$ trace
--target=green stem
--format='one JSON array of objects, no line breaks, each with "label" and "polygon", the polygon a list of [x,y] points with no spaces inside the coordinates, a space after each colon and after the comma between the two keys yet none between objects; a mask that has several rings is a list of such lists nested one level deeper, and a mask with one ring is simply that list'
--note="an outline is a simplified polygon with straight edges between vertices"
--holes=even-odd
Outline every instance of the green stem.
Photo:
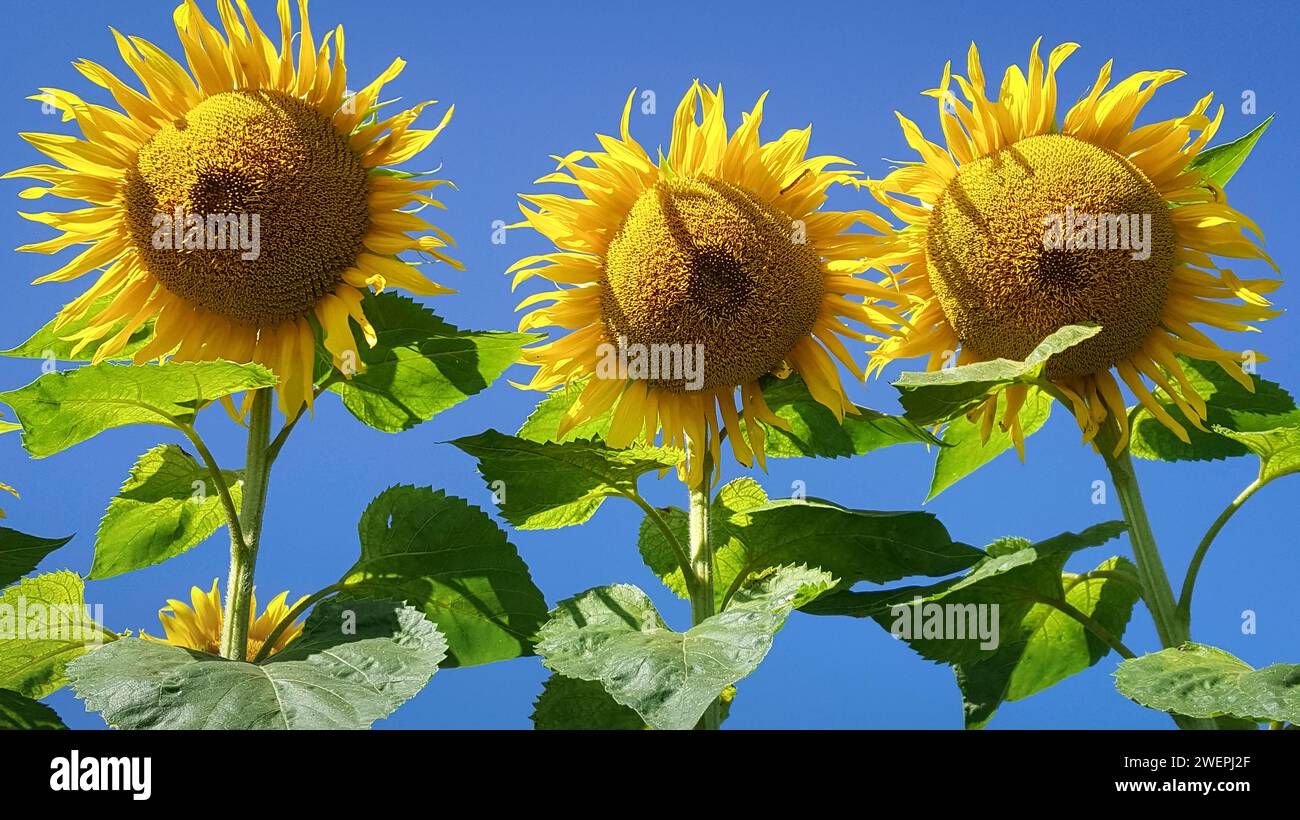
[{"label": "green stem", "polygon": [[623,494],[623,496],[637,505],[656,526],[673,552],[674,556],[683,572],[683,576],[688,592],[693,593],[697,583],[687,549],[670,527],[661,512],[644,499],[634,488],[632,491]]},{"label": "green stem", "polygon": [[1262,480],[1257,478],[1240,493],[1220,514],[1210,527],[1198,545],[1190,564],[1183,584],[1178,604],[1178,614],[1181,619],[1190,629],[1192,600],[1196,582],[1201,566],[1210,547],[1220,531],[1242,505],[1266,483]]},{"label": "green stem", "polygon": [[271,462],[269,444],[274,393],[272,389],[262,389],[254,393],[248,428],[248,439],[245,481],[239,518],[242,529],[242,539],[232,540],[231,559],[221,636],[221,655],[232,660],[246,661],[247,637],[250,619],[255,567],[260,541]]},{"label": "green stem", "polygon": [[[1190,640],[1189,625],[1179,617],[1172,587],[1160,556],[1150,524],[1127,446],[1116,452],[1120,433],[1113,420],[1108,420],[1097,434],[1096,443],[1106,463],[1125,518],[1142,589],[1142,597],[1152,615],[1162,647],[1167,648],[1177,647]],[[1170,714],[1175,722],[1183,729],[1213,729],[1217,726],[1213,720],[1201,720]]]},{"label": "green stem", "polygon": [[1111,474],[1112,482],[1128,526],[1128,535],[1133,548],[1144,600],[1151,611],[1162,647],[1177,647],[1189,639],[1187,628],[1177,617],[1173,591],[1157,547],[1128,450],[1124,448],[1118,455],[1114,454],[1117,432],[1112,422],[1108,422],[1097,435],[1096,440]]},{"label": "green stem", "polygon": [[[694,575],[695,584],[690,596],[693,627],[715,614],[714,559],[710,533],[711,482],[713,466],[709,457],[705,455],[702,459],[702,477],[698,484],[689,489],[689,572]],[[715,700],[703,714],[697,728],[709,730],[718,729],[720,725],[720,704]]]},{"label": "green stem", "polygon": [[342,583],[336,583],[317,592],[300,601],[271,631],[252,662],[257,663],[265,659],[269,654],[275,643],[283,633],[287,629],[313,605],[323,599],[334,594],[342,589]]},{"label": "green stem", "polygon": [[[272,465],[278,457],[287,439],[301,419],[307,414],[307,408],[304,404],[293,418],[285,423],[269,446],[267,460]],[[320,397],[323,393],[335,384],[343,380],[343,378],[336,369],[318,385],[313,390],[313,400]]]},{"label": "green stem", "polygon": [[211,477],[223,507],[231,537],[232,545],[242,543],[243,535],[238,512],[223,472],[209,449],[191,424],[175,422],[176,428],[186,435],[198,453]]}]

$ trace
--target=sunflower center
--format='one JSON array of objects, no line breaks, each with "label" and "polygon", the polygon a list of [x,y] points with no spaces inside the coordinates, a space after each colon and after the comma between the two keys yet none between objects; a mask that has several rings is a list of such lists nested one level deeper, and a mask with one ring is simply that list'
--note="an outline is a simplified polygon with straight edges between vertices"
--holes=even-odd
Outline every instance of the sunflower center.
[{"label": "sunflower center", "polygon": [[1068,324],[1094,323],[1103,328],[1096,336],[1051,358],[1048,367],[1049,378],[1079,376],[1106,369],[1137,351],[1160,321],[1175,264],[1176,237],[1167,202],[1139,169],[1115,154],[1069,136],[1045,135],[1028,138],[962,167],[934,207],[927,239],[929,276],[940,305],[963,345],[982,357],[1022,360],[1048,335]]},{"label": "sunflower center", "polygon": [[701,345],[704,365],[703,379],[691,385],[683,378],[654,378],[654,386],[674,392],[736,387],[778,369],[800,338],[811,332],[823,298],[825,272],[819,255],[796,231],[789,216],[731,184],[712,178],[660,181],[640,195],[607,248],[601,309],[607,337],[654,352],[656,345]]},{"label": "sunflower center", "polygon": [[329,117],[302,101],[277,91],[243,90],[212,95],[177,120],[164,126],[140,149],[135,166],[127,172],[127,223],[146,268],[166,289],[187,302],[244,323],[264,326],[303,316],[340,283],[343,272],[354,264],[369,224],[367,172],[345,138],[337,133]]}]

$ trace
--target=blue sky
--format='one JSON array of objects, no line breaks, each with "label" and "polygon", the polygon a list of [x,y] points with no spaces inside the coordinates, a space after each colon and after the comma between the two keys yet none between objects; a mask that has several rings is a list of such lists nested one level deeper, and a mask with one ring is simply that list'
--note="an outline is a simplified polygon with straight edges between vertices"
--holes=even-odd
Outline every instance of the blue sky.
[{"label": "blue sky", "polygon": [[[553,167],[547,156],[595,146],[593,132],[612,133],[630,87],[655,91],[659,110],[633,118],[632,132],[647,148],[666,143],[673,109],[693,78],[726,87],[730,125],[766,89],[765,136],[813,123],[813,152],[846,156],[872,177],[884,176],[891,160],[911,158],[892,111],[901,110],[937,140],[933,102],[918,93],[937,84],[945,60],[962,61],[972,38],[980,45],[986,73],[995,79],[1009,62],[1024,64],[1034,37],[1082,44],[1058,74],[1063,105],[1085,93],[1105,59],[1116,58],[1116,74],[1174,67],[1189,75],[1160,91],[1142,121],[1183,114],[1208,90],[1227,108],[1218,143],[1246,132],[1274,111],[1278,119],[1229,188],[1231,202],[1262,225],[1272,255],[1284,272],[1294,267],[1296,86],[1290,70],[1298,19],[1287,4],[1158,3],[1073,6],[1005,2],[997,12],[968,3],[844,3],[492,4],[315,0],[312,17],[316,32],[345,24],[351,77],[370,79],[397,54],[409,61],[405,73],[385,93],[457,104],[451,126],[416,163],[422,169],[438,163],[457,184],[439,224],[457,237],[466,272],[444,271],[439,279],[462,293],[431,302],[439,313],[462,328],[512,328],[517,320],[505,268],[518,257],[546,250],[539,236],[516,230],[504,246],[490,243],[492,221],[517,219],[516,196]],[[369,500],[391,484],[433,485],[489,508],[491,500],[469,457],[443,442],[490,427],[513,431],[538,397],[501,383],[415,430],[394,437],[360,426],[331,398],[295,434],[276,469],[257,581],[264,598],[286,588],[305,595],[335,580],[357,554],[356,522]],[[795,615],[758,671],[742,682],[729,727],[960,727],[960,699],[949,668],[923,661],[871,622]],[[1198,586],[1194,634],[1257,665],[1300,660],[1300,598],[1293,594],[1298,564],[1294,534],[1283,530],[1300,498],[1300,478],[1263,490],[1220,536]],[[120,69],[109,25],[179,53],[169,2],[97,3],[47,0],[12,5],[0,36],[6,58],[0,86],[7,137],[0,138],[0,166],[9,169],[41,161],[15,132],[72,130],[24,98],[41,86],[63,87],[104,103],[69,64],[80,56]],[[1092,505],[1092,484],[1105,470],[1061,409],[1029,443],[1025,465],[1006,455],[927,505],[959,540],[981,545],[1007,533],[1038,539],[1121,516],[1117,503]],[[138,455],[160,441],[160,427],[117,430],[43,461],[28,460],[15,437],[0,438],[0,479],[23,490],[23,500],[6,502],[10,526],[42,535],[79,534],[40,568],[88,571],[97,519]],[[690,614],[643,566],[634,547],[640,512],[613,500],[583,528],[510,534],[550,603],[606,582],[632,582],[649,591],[670,624],[683,629]],[[382,727],[525,727],[546,671],[534,658],[441,673]],[[921,447],[896,447],[853,460],[774,462],[755,476],[774,497],[803,480],[810,494],[867,509],[920,509],[934,458]],[[1196,465],[1137,465],[1164,557],[1176,585],[1197,540],[1221,507],[1254,477],[1252,459]],[[1166,727],[1167,719],[1124,700],[1111,686],[1114,657],[1027,701],[1005,705],[990,727]],[[10,214],[0,218],[4,298],[0,300],[0,343],[8,348],[41,325],[82,286],[27,284],[53,267],[49,259],[8,250],[51,234],[15,215],[24,181],[3,181],[0,190]],[[87,586],[112,628],[157,629],[158,606],[226,573],[226,542],[221,535],[163,565]],[[1260,374],[1300,391],[1300,324],[1293,311],[1267,324],[1251,344],[1272,356]],[[243,440],[218,409],[201,427],[228,467],[240,461]],[[854,387],[855,401],[882,410],[897,410],[892,369],[882,379]],[[48,699],[72,727],[104,726],[65,690]],[[39,362],[2,360],[0,386],[10,390],[39,376]],[[647,477],[642,488],[656,504],[685,504],[680,483]],[[1140,652],[1158,648],[1150,618],[1139,611],[1124,641]],[[1116,543],[1078,555],[1075,565],[1091,567],[1126,544]],[[866,195],[841,191],[830,204],[839,208],[875,207]],[[1257,612],[1258,634],[1242,635],[1241,612]],[[1258,114],[1243,114],[1240,101],[1247,89],[1257,98]],[[260,21],[271,26],[273,3],[254,0]],[[1276,294],[1282,305],[1294,297],[1289,285]]]}]

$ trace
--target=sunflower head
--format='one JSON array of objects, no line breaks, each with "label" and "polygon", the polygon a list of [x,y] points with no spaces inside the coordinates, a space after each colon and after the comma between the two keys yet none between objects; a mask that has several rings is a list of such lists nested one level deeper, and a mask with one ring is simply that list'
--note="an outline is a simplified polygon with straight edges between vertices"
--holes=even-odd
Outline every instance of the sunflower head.
[{"label": "sunflower head", "polygon": [[[907,313],[908,323],[875,350],[870,370],[907,356],[926,356],[931,370],[953,359],[963,363],[999,358],[1022,360],[1045,338],[1068,324],[1096,324],[1097,335],[1050,358],[1045,374],[1071,407],[1088,442],[1111,417],[1120,428],[1119,449],[1127,444],[1127,420],[1121,382],[1173,432],[1186,440],[1186,429],[1154,400],[1145,379],[1167,391],[1193,426],[1202,427],[1206,408],[1173,354],[1217,362],[1244,386],[1252,387],[1235,353],[1222,349],[1192,323],[1228,330],[1251,330],[1249,323],[1275,315],[1261,295],[1279,284],[1270,280],[1242,281],[1212,257],[1270,260],[1247,231],[1262,239],[1255,224],[1227,204],[1221,189],[1192,165],[1221,123],[1223,108],[1209,119],[1210,95],[1199,100],[1187,116],[1134,128],[1136,118],[1158,88],[1182,75],[1178,71],[1142,72],[1110,86],[1111,63],[1105,64],[1092,90],[1057,122],[1055,72],[1076,45],[1057,46],[1044,65],[1034,44],[1027,72],[1009,67],[996,99],[988,100],[977,48],[970,46],[967,77],[954,76],[946,66],[939,87],[925,93],[937,98],[945,147],[927,141],[916,125],[899,115],[908,144],[921,154],[922,162],[899,168],[871,187],[874,195],[908,225],[902,230],[889,229],[868,258],[877,265],[894,266],[895,303]],[[972,412],[987,436],[995,418],[1022,448],[1018,414],[1029,388],[1016,385]]]},{"label": "sunflower head", "polygon": [[298,3],[300,30],[294,33],[288,0],[279,2],[279,44],[260,28],[243,0],[218,2],[223,31],[208,23],[193,0],[186,0],[173,15],[189,72],[156,45],[114,32],[121,56],[139,82],[139,89],[88,59],[74,65],[88,80],[107,91],[121,110],[87,103],[70,92],[47,88],[33,98],[55,106],[78,125],[85,138],[53,134],[21,135],[58,164],[36,165],[6,174],[45,182],[19,194],[28,200],[50,195],[91,203],[81,210],[23,215],[62,231],[61,236],[21,248],[46,254],[85,245],[74,259],[37,282],[69,281],[98,270],[97,280],[60,313],[60,325],[84,319],[84,328],[68,336],[82,347],[96,342],[96,361],[117,354],[140,327],[154,319],[154,338],[134,356],[138,363],[167,356],[179,361],[223,359],[264,364],[278,376],[281,408],[290,416],[313,399],[313,369],[319,344],[347,377],[358,367],[352,323],[373,339],[362,305],[363,291],[395,286],[421,296],[452,292],[428,280],[399,254],[415,252],[459,266],[441,251],[451,239],[414,212],[425,205],[440,205],[429,193],[445,181],[385,169],[409,159],[429,145],[453,113],[430,131],[411,127],[428,102],[381,119],[378,95],[405,65],[398,58],[379,78],[354,94],[348,92],[342,27],[314,41],[304,0]]},{"label": "sunflower head", "polygon": [[[211,590],[206,593],[196,586],[191,588],[191,607],[176,599],[168,599],[168,606],[159,610],[159,618],[165,634],[165,638],[157,638],[141,632],[141,637],[150,641],[219,655],[223,621],[223,606],[217,582],[215,578]],[[286,618],[305,597],[292,604],[287,604],[288,591],[281,593],[272,600],[261,615],[257,615],[255,592],[250,599],[250,621],[248,631],[246,657],[251,659],[257,656],[276,625]],[[283,631],[269,650],[268,655],[281,651],[303,631],[303,623],[296,623]]]},{"label": "sunflower head", "polygon": [[[869,213],[820,211],[830,185],[856,182],[837,157],[806,157],[810,129],[792,130],[773,142],[760,141],[763,97],[734,132],[727,132],[722,91],[694,84],[675,111],[670,151],[656,163],[629,134],[634,91],[624,107],[619,138],[600,136],[603,151],[570,153],[555,172],[538,181],[576,185],[578,196],[523,195],[525,222],[553,242],[557,252],[523,259],[511,268],[517,283],[537,275],[562,287],[526,298],[520,309],[546,302],[523,317],[521,330],[552,326],[572,332],[526,351],[524,361],[538,367],[529,387],[545,391],[581,378],[588,380],[558,433],[613,409],[609,443],[617,448],[661,435],[664,444],[688,450],[683,479],[698,482],[706,456],[716,463],[723,430],[738,461],[763,460],[763,423],[786,426],[764,403],[758,380],[769,374],[801,373],[815,398],[840,415],[853,408],[843,391],[832,355],[861,375],[840,338],[873,339],[845,324],[846,318],[874,329],[897,315],[871,307],[860,298],[886,291],[855,276],[864,247],[878,239],[848,231],[855,223],[884,224]],[[672,366],[698,355],[698,368]]]}]

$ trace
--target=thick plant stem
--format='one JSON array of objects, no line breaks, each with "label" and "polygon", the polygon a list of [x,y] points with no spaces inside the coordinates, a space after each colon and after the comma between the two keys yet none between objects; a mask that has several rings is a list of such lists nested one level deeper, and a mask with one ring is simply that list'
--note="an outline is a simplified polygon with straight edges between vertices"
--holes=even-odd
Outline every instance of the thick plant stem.
[{"label": "thick plant stem", "polygon": [[[1142,596],[1152,616],[1163,649],[1177,647],[1190,640],[1189,626],[1178,614],[1174,593],[1156,544],[1127,446],[1115,453],[1118,442],[1118,430],[1113,421],[1108,421],[1097,434],[1096,442],[1106,463],[1125,518],[1142,589]],[[1213,729],[1217,726],[1213,720],[1201,720],[1170,714],[1177,724],[1184,729]]]},{"label": "thick plant stem", "polygon": [[246,660],[247,638],[250,619],[255,567],[260,540],[271,461],[269,449],[271,419],[273,406],[273,389],[262,389],[254,393],[248,428],[248,440],[244,487],[240,515],[242,539],[232,537],[230,570],[228,578],[220,649],[222,657],[242,661]]},{"label": "thick plant stem", "polygon": [[1115,492],[1118,497],[1128,528],[1128,535],[1133,548],[1144,600],[1151,612],[1162,646],[1166,648],[1179,646],[1189,639],[1186,625],[1177,617],[1177,607],[1172,587],[1159,554],[1127,448],[1116,457],[1113,453],[1113,444],[1099,433],[1097,439],[1110,472]]},{"label": "thick plant stem", "polygon": [[[689,569],[695,581],[691,595],[692,625],[697,625],[715,614],[715,597],[713,573],[714,559],[710,533],[710,516],[712,464],[707,455],[703,460],[702,478],[698,484],[690,489],[689,500]],[[704,713],[697,727],[701,729],[717,729],[720,725],[720,704],[715,700]]]}]

